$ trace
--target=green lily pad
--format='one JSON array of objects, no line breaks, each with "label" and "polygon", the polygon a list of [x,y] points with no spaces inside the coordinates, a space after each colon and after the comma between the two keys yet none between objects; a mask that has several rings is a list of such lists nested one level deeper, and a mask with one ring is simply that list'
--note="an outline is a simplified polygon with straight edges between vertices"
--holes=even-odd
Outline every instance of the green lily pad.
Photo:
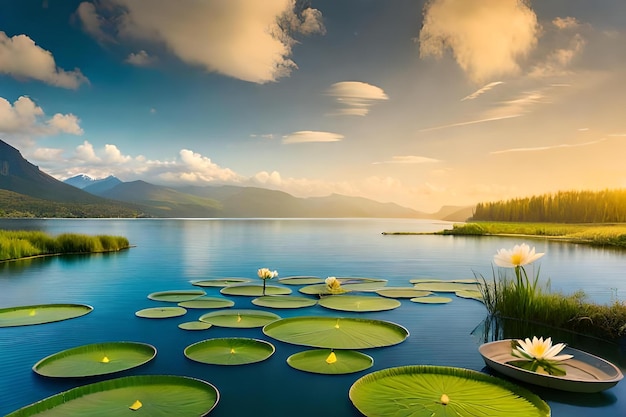
[{"label": "green lily pad", "polygon": [[231,307],[235,305],[234,301],[221,297],[200,297],[192,300],[180,302],[178,306],[186,308],[197,309],[209,309],[226,308]]},{"label": "green lily pad", "polygon": [[80,304],[43,304],[39,305],[18,306],[0,309],[0,327],[9,327],[42,324],[66,320],[79,317],[89,313],[93,310],[92,306]]},{"label": "green lily pad", "polygon": [[[320,296],[325,295],[332,295],[326,284],[314,284],[312,285],[308,285],[301,288],[298,291],[303,294]],[[342,289],[346,292],[350,291],[342,286]]]},{"label": "green lily pad", "polygon": [[439,282],[423,282],[414,284],[414,288],[420,290],[436,292],[454,292],[464,290],[479,290],[479,283],[462,283],[446,281],[441,281]]},{"label": "green lily pad", "polygon": [[345,318],[312,316],[310,317],[293,317],[278,320],[268,324],[263,329],[264,334],[275,339],[288,343],[313,347],[339,349],[362,349],[389,346],[401,343],[409,336],[408,330],[397,324],[385,321],[354,318]]},{"label": "green lily pad", "polygon": [[253,299],[252,304],[263,307],[285,309],[309,307],[317,304],[317,300],[305,297],[301,297],[286,295],[278,295],[274,296],[265,296]]},{"label": "green lily pad", "polygon": [[314,373],[335,375],[340,374],[347,374],[361,371],[370,368],[373,364],[373,358],[368,355],[352,350],[313,349],[294,354],[288,357],[287,362],[291,367],[302,371]]},{"label": "green lily pad", "polygon": [[326,308],[343,311],[362,312],[385,311],[397,308],[401,305],[400,301],[393,299],[373,296],[332,295],[319,299],[319,305]]},{"label": "green lily pad", "polygon": [[461,290],[455,292],[455,295],[461,298],[468,298],[477,300],[482,302],[483,301],[482,294],[480,291],[476,290]]},{"label": "green lily pad", "polygon": [[143,375],[141,376],[131,376],[107,380],[74,388],[47,398],[10,413],[5,417],[24,417],[40,415],[50,417],[80,416],[107,417],[133,414],[131,407],[136,407],[138,415],[156,417],[185,416],[205,416],[215,407],[219,400],[219,391],[208,382],[188,377],[168,375]]},{"label": "green lily pad", "polygon": [[415,365],[380,370],[361,377],[350,388],[349,397],[356,408],[363,414],[370,417],[445,417],[478,416],[535,417],[550,417],[549,405],[529,391],[502,379],[487,375],[479,372],[461,368]]},{"label": "green lily pad", "polygon": [[[263,285],[233,285],[221,289],[220,293],[227,295],[253,296],[257,297],[259,296],[263,296]],[[292,293],[292,290],[290,288],[267,285],[266,284],[265,295],[287,295]]]},{"label": "green lily pad", "polygon": [[448,297],[428,296],[426,297],[418,297],[410,299],[411,302],[426,304],[443,304],[448,303],[452,301],[452,299]]},{"label": "green lily pad", "polygon": [[376,293],[381,296],[392,298],[411,298],[427,296],[432,294],[432,292],[415,289],[414,287],[388,287],[380,290],[376,290]]},{"label": "green lily pad", "polygon": [[137,311],[135,314],[137,317],[158,319],[167,318],[178,317],[186,314],[187,310],[181,307],[155,307],[153,308],[148,308]]},{"label": "green lily pad", "polygon": [[271,343],[262,340],[247,338],[216,338],[198,342],[187,347],[184,351],[185,356],[190,359],[199,362],[207,364],[224,365],[240,365],[254,363],[262,361],[270,357],[274,353],[275,348]]},{"label": "green lily pad", "polygon": [[384,287],[387,285],[388,280],[384,279],[376,278],[352,277],[337,277],[337,280],[339,280],[343,288],[348,291],[375,291]]},{"label": "green lily pad", "polygon": [[217,311],[205,314],[200,317],[199,320],[216,326],[236,328],[249,328],[260,327],[279,319],[281,317],[273,313],[259,310],[225,310],[223,311]]},{"label": "green lily pad", "polygon": [[133,342],[110,342],[85,345],[69,349],[56,353],[38,361],[33,367],[33,371],[43,376],[52,377],[82,377],[109,374],[133,368],[148,362],[156,356],[156,348],[149,344]]},{"label": "green lily pad", "polygon": [[466,283],[470,284],[480,282],[475,278],[459,279],[445,280],[433,278],[424,278],[422,279],[410,279],[410,283],[414,284],[418,283],[431,282],[440,282],[461,283]]},{"label": "green lily pad", "polygon": [[240,284],[253,281],[252,279],[246,278],[220,278],[218,279],[207,279],[203,280],[191,281],[192,285],[203,287],[223,287]]},{"label": "green lily pad", "polygon": [[206,292],[202,290],[171,290],[169,291],[165,291],[155,292],[148,295],[148,298],[152,300],[168,302],[179,302],[186,301],[198,298],[206,295]]},{"label": "green lily pad", "polygon": [[198,321],[189,321],[191,322],[187,322],[179,324],[178,326],[180,329],[193,331],[200,330],[204,330],[208,329],[212,327],[212,324],[204,322]]},{"label": "green lily pad", "polygon": [[279,283],[289,285],[308,285],[315,284],[324,283],[324,279],[319,277],[309,276],[292,276],[290,277],[285,277],[278,280]]}]

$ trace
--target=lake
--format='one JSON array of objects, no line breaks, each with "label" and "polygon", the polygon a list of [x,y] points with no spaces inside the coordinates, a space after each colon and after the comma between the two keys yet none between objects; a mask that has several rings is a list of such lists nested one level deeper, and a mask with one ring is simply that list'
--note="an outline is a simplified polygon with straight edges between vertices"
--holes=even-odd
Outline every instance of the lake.
[{"label": "lake", "polygon": [[[189,310],[185,316],[158,320],[135,317],[136,310],[170,304],[147,299],[148,294],[159,291],[197,289],[190,281],[212,278],[247,277],[257,284],[256,269],[264,267],[279,271],[279,276],[360,277],[388,279],[387,287],[407,287],[411,278],[466,279],[478,274],[491,277],[493,256],[497,250],[525,242],[547,254],[537,262],[543,282],[550,280],[552,290],[570,293],[582,288],[592,301],[603,303],[626,298],[626,252],[536,239],[418,235],[385,235],[381,232],[432,232],[451,227],[451,223],[402,219],[38,219],[0,220],[0,229],[41,230],[51,234],[69,233],[121,235],[127,237],[134,247],[119,253],[52,257],[0,264],[0,307],[54,303],[79,303],[94,306],[94,311],[80,318],[42,325],[0,328],[0,416],[70,388],[104,379],[104,377],[66,380],[41,377],[30,370],[37,361],[59,351],[81,345],[111,341],[133,341],[154,344],[159,354],[146,365],[108,377],[153,374],[169,374],[195,377],[212,383],[222,396],[210,416],[361,416],[348,398],[348,389],[359,377],[374,371],[397,366],[427,364],[459,367],[488,372],[477,349],[482,341],[475,329],[487,315],[481,302],[452,296],[453,301],[444,305],[422,305],[403,299],[400,307],[390,311],[358,313],[334,311],[318,305],[299,309],[271,310],[282,317],[304,316],[361,317],[390,321],[405,327],[411,336],[396,346],[362,350],[374,359],[374,365],[365,371],[344,375],[321,375],[294,370],[285,361],[291,355],[309,348],[284,343],[265,336],[260,328],[240,329],[214,327],[203,331],[187,331],[177,328],[178,323],[194,320],[210,310]],[[250,337],[270,341],[277,349],[269,359],[253,364],[229,367],[196,363],[183,356],[184,347],[202,340],[221,337]],[[551,405],[553,417],[626,416],[626,381],[600,394],[571,394],[534,387],[529,387]],[[626,353],[607,343],[591,344],[625,371]],[[251,304],[252,296],[226,296],[235,302],[234,308],[269,310]],[[219,288],[204,288],[209,296],[219,296]],[[289,286],[297,296],[299,286]],[[275,278],[267,285],[280,285]]]}]

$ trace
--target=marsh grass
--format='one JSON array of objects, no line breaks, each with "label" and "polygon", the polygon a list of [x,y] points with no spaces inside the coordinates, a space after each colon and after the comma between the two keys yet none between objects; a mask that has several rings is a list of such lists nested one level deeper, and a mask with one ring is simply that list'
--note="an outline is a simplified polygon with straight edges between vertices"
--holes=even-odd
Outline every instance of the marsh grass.
[{"label": "marsh grass", "polygon": [[621,223],[601,224],[571,224],[549,223],[519,223],[497,222],[472,222],[464,224],[454,224],[452,229],[444,230],[436,234],[449,235],[470,235],[474,236],[487,235],[518,235],[543,237],[577,243],[582,243],[600,246],[610,246],[626,248],[626,224]]},{"label": "marsh grass", "polygon": [[125,237],[102,235],[92,236],[77,234],[62,234],[56,237],[52,237],[40,231],[8,231],[0,230],[0,261],[12,260],[36,256],[57,254],[80,253],[90,253],[116,251],[130,247],[129,241]]}]

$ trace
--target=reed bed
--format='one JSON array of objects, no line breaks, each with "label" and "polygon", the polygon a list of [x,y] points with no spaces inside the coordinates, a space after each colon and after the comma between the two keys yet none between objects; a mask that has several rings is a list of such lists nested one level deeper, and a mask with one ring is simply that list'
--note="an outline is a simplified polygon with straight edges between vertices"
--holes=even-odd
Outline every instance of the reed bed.
[{"label": "reed bed", "polygon": [[91,236],[79,234],[68,233],[53,237],[41,231],[12,231],[0,230],[0,261],[14,260],[24,258],[38,256],[58,254],[81,253],[94,253],[116,251],[130,247],[128,239],[124,237],[104,235]]}]

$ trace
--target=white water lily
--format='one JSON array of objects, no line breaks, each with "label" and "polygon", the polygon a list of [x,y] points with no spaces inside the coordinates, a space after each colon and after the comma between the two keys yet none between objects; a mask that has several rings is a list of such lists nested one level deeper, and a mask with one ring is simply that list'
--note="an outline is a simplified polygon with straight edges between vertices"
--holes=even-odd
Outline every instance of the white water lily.
[{"label": "white water lily", "polygon": [[511,268],[520,267],[531,263],[542,257],[545,253],[535,253],[535,248],[531,248],[525,243],[513,246],[513,249],[508,250],[503,248],[498,250],[496,255],[494,255],[494,262],[497,266]]},{"label": "white water lily", "polygon": [[518,340],[517,342],[519,346],[513,349],[512,355],[524,359],[531,360],[557,362],[563,361],[571,358],[574,356],[568,354],[558,355],[567,345],[560,343],[553,345],[550,337],[544,340],[543,337],[537,338],[535,335],[532,340],[528,338],[524,340]]},{"label": "white water lily", "polygon": [[259,278],[264,279],[262,280],[271,279],[275,277],[278,276],[278,272],[276,270],[272,271],[270,269],[266,268],[260,268],[262,269],[258,269],[258,274]]},{"label": "white water lily", "polygon": [[339,288],[341,284],[339,280],[335,277],[332,277],[332,276],[325,279],[325,283],[328,287],[328,288],[332,290],[335,289],[339,289]]}]

